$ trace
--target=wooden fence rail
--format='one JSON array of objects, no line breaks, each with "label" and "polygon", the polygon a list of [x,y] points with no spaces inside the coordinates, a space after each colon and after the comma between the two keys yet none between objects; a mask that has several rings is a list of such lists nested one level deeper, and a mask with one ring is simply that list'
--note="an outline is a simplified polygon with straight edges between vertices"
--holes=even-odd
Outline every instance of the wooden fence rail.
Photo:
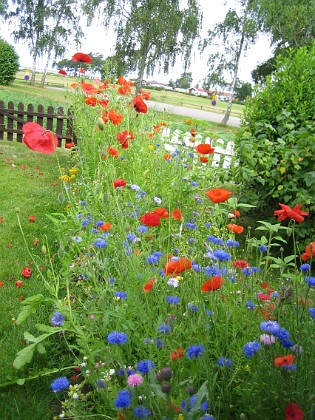
[{"label": "wooden fence rail", "polygon": [[52,106],[48,106],[46,112],[42,105],[38,105],[36,111],[33,104],[28,104],[26,107],[23,103],[19,103],[16,109],[13,102],[11,100],[6,107],[4,101],[0,101],[0,140],[4,140],[4,133],[6,133],[6,139],[9,141],[13,141],[22,142],[23,136],[22,126],[27,122],[35,122],[41,125],[46,130],[52,131],[57,135],[58,141],[58,147],[62,147],[66,144],[72,143],[76,144],[77,143],[74,131],[73,130],[73,114],[69,108],[67,114],[64,114],[64,108],[60,107],[56,109]]}]

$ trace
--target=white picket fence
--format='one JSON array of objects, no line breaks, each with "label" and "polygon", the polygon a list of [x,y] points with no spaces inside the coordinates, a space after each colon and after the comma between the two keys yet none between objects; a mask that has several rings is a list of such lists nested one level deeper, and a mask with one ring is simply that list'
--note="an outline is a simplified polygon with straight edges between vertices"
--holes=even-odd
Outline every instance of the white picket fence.
[{"label": "white picket fence", "polygon": [[210,157],[212,166],[228,169],[232,164],[234,152],[234,142],[230,141],[225,145],[224,140],[220,139],[214,140],[209,137],[207,137],[203,140],[202,136],[197,134],[194,138],[194,143],[190,140],[192,136],[190,132],[183,133],[178,130],[171,132],[169,128],[164,128],[161,135],[161,139],[163,142],[165,148],[169,153],[173,153],[177,150],[179,145],[186,149],[187,151],[192,152],[196,152],[195,149],[196,146],[203,143],[211,145],[215,149],[213,154]]}]

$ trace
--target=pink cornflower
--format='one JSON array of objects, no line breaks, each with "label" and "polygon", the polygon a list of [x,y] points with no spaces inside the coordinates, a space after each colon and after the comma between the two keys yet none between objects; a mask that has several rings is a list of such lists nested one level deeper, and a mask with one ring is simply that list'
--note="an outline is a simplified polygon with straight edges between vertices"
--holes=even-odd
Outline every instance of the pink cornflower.
[{"label": "pink cornflower", "polygon": [[143,380],[142,376],[136,373],[135,374],[131,374],[128,378],[127,382],[129,386],[131,386],[135,387],[141,384],[142,384]]},{"label": "pink cornflower", "polygon": [[266,334],[262,334],[260,337],[260,341],[265,345],[271,345],[275,343],[275,337],[271,335]]}]

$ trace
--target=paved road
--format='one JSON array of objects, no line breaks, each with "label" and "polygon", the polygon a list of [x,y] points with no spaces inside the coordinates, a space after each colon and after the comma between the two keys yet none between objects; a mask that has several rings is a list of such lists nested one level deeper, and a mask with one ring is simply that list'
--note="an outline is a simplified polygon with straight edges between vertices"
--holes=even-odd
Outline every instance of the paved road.
[{"label": "paved road", "polygon": [[[209,121],[219,123],[222,121],[224,114],[222,114],[196,109],[188,108],[180,106],[176,106],[163,103],[155,102],[151,101],[147,101],[148,107],[152,109],[156,109],[157,111],[170,113],[183,116],[184,117],[189,117]],[[237,127],[240,125],[240,118],[230,116],[227,125]]]}]

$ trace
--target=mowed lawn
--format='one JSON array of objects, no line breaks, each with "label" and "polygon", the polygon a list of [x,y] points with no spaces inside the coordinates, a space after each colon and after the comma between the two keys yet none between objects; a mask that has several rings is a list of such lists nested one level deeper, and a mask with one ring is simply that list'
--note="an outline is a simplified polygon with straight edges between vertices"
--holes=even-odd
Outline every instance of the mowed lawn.
[{"label": "mowed lawn", "polygon": [[[53,258],[58,249],[58,245],[55,241],[54,227],[47,215],[56,212],[64,212],[65,204],[62,199],[59,166],[67,166],[70,154],[68,150],[56,150],[55,155],[45,155],[29,150],[23,143],[0,141],[0,171],[1,175],[0,218],[0,359],[0,418],[9,420],[51,418],[51,414],[47,411],[50,404],[51,394],[49,390],[50,377],[32,381],[23,386],[13,385],[3,388],[1,386],[20,377],[31,377],[44,366],[49,368],[49,355],[45,357],[44,364],[36,358],[34,363],[21,372],[17,372],[12,366],[16,353],[24,347],[23,335],[25,330],[38,336],[34,326],[36,322],[43,322],[50,315],[42,309],[39,314],[22,325],[15,325],[15,321],[22,306],[22,301],[28,297],[40,293],[47,295],[40,273],[33,264],[34,259],[46,277],[50,262],[49,253]],[[20,274],[25,267],[31,268],[33,272],[30,278],[25,278]],[[49,247],[49,252],[45,254],[43,246]]]}]

